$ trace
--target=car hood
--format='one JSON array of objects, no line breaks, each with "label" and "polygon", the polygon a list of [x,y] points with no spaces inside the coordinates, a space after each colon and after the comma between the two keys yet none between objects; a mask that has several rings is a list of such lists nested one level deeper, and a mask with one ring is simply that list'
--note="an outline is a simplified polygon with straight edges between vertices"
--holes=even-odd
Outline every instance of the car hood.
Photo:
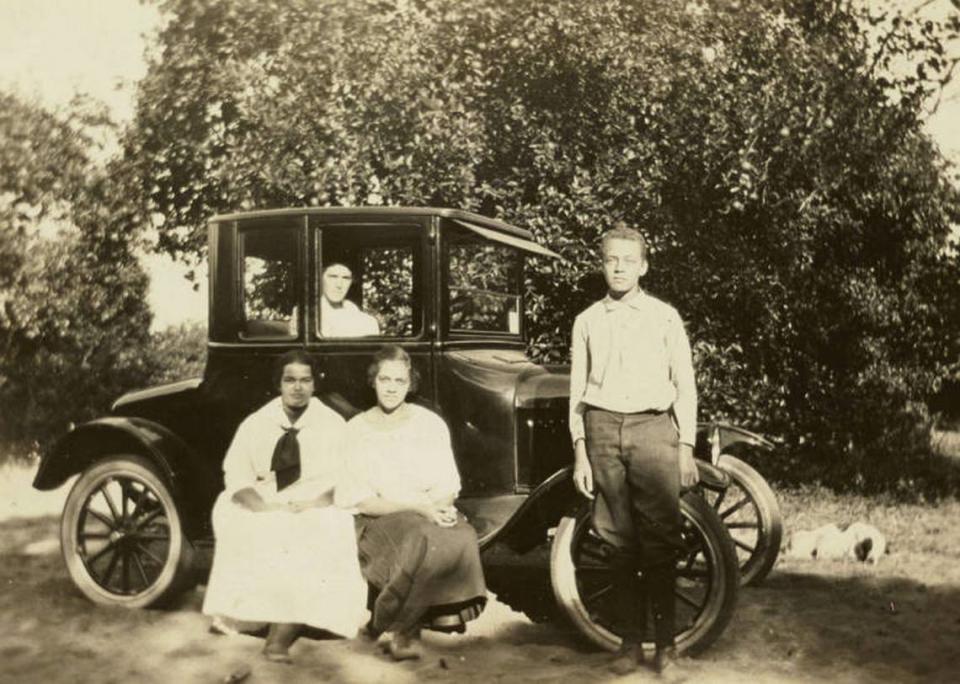
[{"label": "car hood", "polygon": [[569,367],[556,365],[545,366],[532,362],[522,351],[516,350],[465,350],[446,353],[447,358],[455,366],[457,374],[471,385],[479,386],[507,396],[512,395],[515,407],[524,408],[566,406],[569,396]]},{"label": "car hood", "polygon": [[198,389],[202,382],[199,377],[186,380],[128,392],[115,400],[111,408],[112,413],[127,414],[136,407],[174,398],[187,394],[191,394]]}]

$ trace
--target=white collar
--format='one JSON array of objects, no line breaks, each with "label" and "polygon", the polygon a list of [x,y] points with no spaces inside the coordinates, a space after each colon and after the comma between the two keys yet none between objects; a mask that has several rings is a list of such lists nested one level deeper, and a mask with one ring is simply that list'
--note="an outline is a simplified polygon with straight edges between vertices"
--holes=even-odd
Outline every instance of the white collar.
[{"label": "white collar", "polygon": [[615,299],[608,293],[601,301],[606,311],[609,312],[623,307],[628,306],[636,310],[642,309],[647,295],[642,289],[638,288],[636,292],[628,297],[619,299]]},{"label": "white collar", "polygon": [[300,430],[313,424],[319,415],[319,413],[316,409],[316,405],[320,403],[318,399],[314,396],[311,397],[306,408],[298,418],[295,423],[291,423],[283,407],[282,398],[278,396],[272,403],[275,404],[271,407],[272,419],[270,419],[283,429],[294,427]]},{"label": "white collar", "polygon": [[332,304],[327,298],[322,296],[321,299],[321,306],[323,311],[335,311],[333,312],[342,311],[358,311],[359,307],[349,299],[344,299],[339,307]]}]

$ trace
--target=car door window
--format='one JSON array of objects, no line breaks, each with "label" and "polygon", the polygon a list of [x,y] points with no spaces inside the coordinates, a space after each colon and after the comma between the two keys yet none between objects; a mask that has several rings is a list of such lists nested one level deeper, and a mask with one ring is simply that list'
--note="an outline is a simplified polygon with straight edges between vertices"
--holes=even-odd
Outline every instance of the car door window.
[{"label": "car door window", "polygon": [[243,317],[242,338],[295,338],[297,334],[296,293],[297,233],[295,229],[271,227],[246,229],[240,233],[241,277],[241,293]]},{"label": "car door window", "polygon": [[319,301],[316,333],[322,338],[377,337],[409,337],[419,334],[421,313],[416,297],[417,274],[419,270],[421,231],[405,226],[327,226],[322,229],[322,262],[317,274]]},{"label": "car door window", "polygon": [[362,270],[364,277],[362,285],[363,301],[378,318],[382,336],[409,336],[414,333],[413,316],[413,274],[414,254],[413,245],[390,247],[364,247],[361,252]]},{"label": "car door window", "polygon": [[468,238],[450,240],[448,244],[448,261],[447,266],[449,301],[449,326],[451,331],[470,332],[489,332],[516,335],[520,333],[520,298],[522,274],[520,257],[515,249],[501,245]]}]

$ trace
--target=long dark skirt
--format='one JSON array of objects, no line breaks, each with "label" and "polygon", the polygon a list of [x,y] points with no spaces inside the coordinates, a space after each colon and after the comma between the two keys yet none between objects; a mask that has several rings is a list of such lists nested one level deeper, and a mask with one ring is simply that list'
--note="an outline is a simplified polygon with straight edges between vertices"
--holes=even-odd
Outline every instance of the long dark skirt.
[{"label": "long dark skirt", "polygon": [[426,626],[450,624],[453,617],[458,624],[478,616],[486,601],[486,589],[480,559],[476,531],[462,517],[454,527],[444,528],[413,512],[402,512],[380,517],[357,516],[359,558],[363,575],[378,593],[371,609],[373,613],[372,626],[378,632],[403,632],[420,625]]}]

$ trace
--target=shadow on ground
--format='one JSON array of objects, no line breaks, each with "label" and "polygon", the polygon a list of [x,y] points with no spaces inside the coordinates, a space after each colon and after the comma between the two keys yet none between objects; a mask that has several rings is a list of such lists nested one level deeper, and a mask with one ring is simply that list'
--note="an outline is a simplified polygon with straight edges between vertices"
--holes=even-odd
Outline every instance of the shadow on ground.
[{"label": "shadow on ground", "polygon": [[[199,613],[203,590],[188,592],[176,606],[165,610],[131,610],[94,606],[79,594],[67,577],[55,540],[58,526],[55,517],[0,522],[0,624],[6,625],[0,640],[0,681],[96,682],[216,682],[243,666],[253,669],[249,681],[313,682],[319,680],[344,682],[450,680],[463,681],[605,681],[611,678],[605,670],[606,654],[593,651],[568,630],[550,624],[536,625],[494,601],[465,636],[429,635],[426,658],[418,663],[398,665],[389,662],[366,640],[301,640],[294,650],[295,666],[267,664],[258,657],[261,642],[253,637],[218,637],[207,633],[207,620]],[[944,682],[956,680],[955,658],[960,637],[960,573],[953,558],[913,552],[874,567],[842,563],[782,562],[761,587],[744,589],[736,615],[726,633],[707,653],[688,663],[672,681],[849,681]],[[643,672],[633,680],[644,681],[650,676]]]}]

